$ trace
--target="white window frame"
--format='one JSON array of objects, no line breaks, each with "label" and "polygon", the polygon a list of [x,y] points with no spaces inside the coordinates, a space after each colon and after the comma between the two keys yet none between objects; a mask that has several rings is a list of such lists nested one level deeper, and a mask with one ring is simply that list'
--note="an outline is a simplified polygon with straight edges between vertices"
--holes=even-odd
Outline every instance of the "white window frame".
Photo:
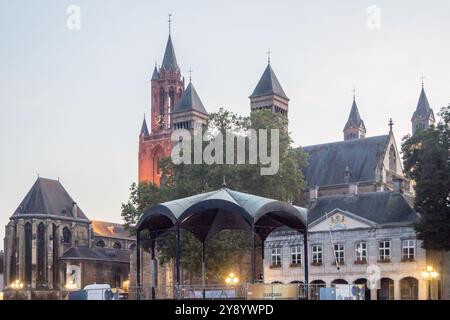
[{"label": "white window frame", "polygon": [[274,266],[281,266],[281,261],[282,263],[281,256],[281,247],[275,247],[271,249],[271,265]]},{"label": "white window frame", "polygon": [[333,246],[335,262],[337,261],[339,265],[345,264],[345,244],[343,243],[335,243]]},{"label": "white window frame", "polygon": [[367,242],[365,241],[360,241],[356,243],[355,247],[355,251],[356,261],[361,262],[365,261],[366,263],[367,261]]},{"label": "white window frame", "polygon": [[323,264],[323,245],[321,244],[315,244],[311,246],[311,249],[312,263],[321,264]]},{"label": "white window frame", "polygon": [[[416,240],[414,239],[406,239],[402,240],[402,259],[413,260],[415,260],[416,256]],[[410,251],[411,249],[412,251],[412,252]],[[406,248],[406,253],[405,251]]]},{"label": "white window frame", "polygon": [[300,245],[296,245],[298,246],[292,246],[291,249],[291,264],[300,265],[302,264],[302,249]]},{"label": "white window frame", "polygon": [[[379,260],[382,261],[386,261],[391,260],[391,252],[392,244],[390,240],[382,240],[378,242]],[[388,246],[385,245],[388,244]]]}]

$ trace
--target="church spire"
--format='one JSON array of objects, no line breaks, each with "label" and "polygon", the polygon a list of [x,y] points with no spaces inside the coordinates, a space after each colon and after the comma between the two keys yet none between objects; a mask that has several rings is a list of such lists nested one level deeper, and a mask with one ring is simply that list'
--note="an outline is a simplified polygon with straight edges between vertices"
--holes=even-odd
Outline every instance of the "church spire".
[{"label": "church spire", "polygon": [[144,136],[145,137],[149,136],[149,132],[146,121],[145,117],[145,113],[144,116],[144,117],[141,129],[140,136]]},{"label": "church spire", "polygon": [[366,133],[366,130],[364,122],[361,118],[356,102],[355,94],[355,90],[353,90],[353,101],[348,119],[343,130],[344,134],[344,140],[350,140],[364,138]]},{"label": "church spire", "polygon": [[413,115],[411,120],[412,124],[412,133],[415,134],[417,130],[426,130],[435,124],[435,120],[434,113],[429,103],[427,96],[425,92],[423,80],[423,75],[422,78],[422,85],[420,94],[416,109]]}]

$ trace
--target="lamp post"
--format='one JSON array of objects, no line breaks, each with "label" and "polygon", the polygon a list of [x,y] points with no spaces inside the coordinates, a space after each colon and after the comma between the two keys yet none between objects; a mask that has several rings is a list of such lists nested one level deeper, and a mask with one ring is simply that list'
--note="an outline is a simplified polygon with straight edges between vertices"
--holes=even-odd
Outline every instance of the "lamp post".
[{"label": "lamp post", "polygon": [[432,266],[427,266],[427,268],[426,270],[422,272],[422,278],[426,281],[428,282],[428,300],[432,300],[431,290],[431,286],[432,280],[436,280],[438,278],[439,274],[440,273],[436,272]]},{"label": "lamp post", "polygon": [[19,294],[19,292],[18,291],[24,288],[24,284],[18,279],[15,280],[15,281],[11,283],[10,287],[15,291],[15,299],[18,300]]},{"label": "lamp post", "polygon": [[229,285],[237,285],[239,283],[239,279],[234,273],[230,273],[225,280],[226,284]]}]

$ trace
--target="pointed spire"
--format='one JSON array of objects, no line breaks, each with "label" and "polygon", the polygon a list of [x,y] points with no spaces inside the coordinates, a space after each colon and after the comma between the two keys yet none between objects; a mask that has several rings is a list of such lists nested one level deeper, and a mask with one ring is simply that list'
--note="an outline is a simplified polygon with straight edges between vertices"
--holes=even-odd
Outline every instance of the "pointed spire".
[{"label": "pointed spire", "polygon": [[354,96],[353,101],[350,113],[346,124],[344,130],[350,128],[352,128],[357,127],[355,128],[363,127],[365,131],[364,121],[361,118],[356,102],[355,98]]},{"label": "pointed spire", "polygon": [[172,42],[171,35],[169,34],[168,40],[167,42],[163,60],[162,65],[162,66],[165,70],[169,70],[171,69],[174,71],[178,71],[179,69],[176,58],[174,48]]},{"label": "pointed spire", "polygon": [[422,116],[429,117],[432,112],[432,110],[429,104],[423,85],[422,86],[422,87],[420,95],[414,116]]},{"label": "pointed spire", "polygon": [[204,114],[208,114],[203,104],[192,83],[191,81],[183,93],[179,101],[175,107],[173,111],[173,113],[184,112],[193,110]]},{"label": "pointed spire", "polygon": [[151,80],[159,80],[160,78],[159,72],[158,72],[157,68],[157,64],[155,61],[155,66],[153,72]]},{"label": "pointed spire", "polygon": [[289,100],[285,93],[272,68],[270,64],[268,64],[265,70],[256,87],[250,97],[251,98],[268,95],[276,95],[281,97],[287,100]]},{"label": "pointed spire", "polygon": [[141,129],[140,136],[144,136],[145,137],[149,136],[149,132],[146,121],[145,117],[145,113],[144,116],[144,117]]}]

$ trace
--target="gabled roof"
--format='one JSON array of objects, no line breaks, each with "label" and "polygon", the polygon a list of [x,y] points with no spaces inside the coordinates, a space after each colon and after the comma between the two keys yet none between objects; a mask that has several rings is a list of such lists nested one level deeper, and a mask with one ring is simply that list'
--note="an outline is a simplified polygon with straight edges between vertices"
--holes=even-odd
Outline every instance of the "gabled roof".
[{"label": "gabled roof", "polygon": [[276,95],[281,97],[287,100],[289,100],[285,93],[274,72],[270,64],[268,64],[265,70],[256,87],[250,97],[251,98],[268,95]]},{"label": "gabled roof", "polygon": [[400,192],[389,192],[376,192],[362,193],[355,195],[337,195],[318,198],[313,204],[308,213],[308,225],[312,224],[316,221],[323,218],[323,216],[337,209],[351,213],[362,218],[373,222],[377,224],[410,224],[418,221],[420,216],[416,213],[410,201]]},{"label": "gabled roof", "polygon": [[348,119],[344,128],[344,130],[351,128],[358,128],[362,129],[366,132],[365,124],[364,126],[364,121],[362,120],[355,100],[353,100],[353,101],[350,113]]},{"label": "gabled roof", "polygon": [[92,220],[91,226],[92,226],[95,237],[96,236],[113,238],[132,239],[133,239],[130,235],[130,231],[126,229],[123,224],[114,223],[110,222],[96,220]]},{"label": "gabled roof", "polygon": [[145,118],[144,118],[141,129],[140,136],[149,136],[149,132]]},{"label": "gabled roof", "polygon": [[348,166],[352,173],[349,182],[362,182],[375,180],[375,169],[378,163],[379,159],[384,153],[390,139],[390,135],[382,135],[373,137],[351,140],[308,146],[302,149],[309,154],[308,165],[302,170],[306,179],[308,187],[323,186],[333,185],[346,183],[345,176],[345,171]]},{"label": "gabled roof", "polygon": [[413,119],[416,117],[424,118],[428,118],[432,117],[434,120],[434,115],[433,111],[430,106],[425,92],[424,87],[422,87],[420,95],[416,109],[413,115]]},{"label": "gabled roof", "polygon": [[172,43],[171,36],[169,35],[163,59],[162,66],[165,70],[169,70],[171,69],[174,71],[178,71],[179,69],[176,58],[174,48]]},{"label": "gabled roof", "polygon": [[[24,215],[31,215],[35,214],[59,216],[69,218],[74,218],[72,213],[73,205],[76,203],[58,180],[53,180],[39,177],[31,189],[22,201],[16,211],[14,212],[13,217]],[[82,210],[77,205],[77,218],[80,219],[88,220]]]},{"label": "gabled roof", "polygon": [[126,263],[130,263],[130,251],[122,249],[110,249],[94,247],[95,248],[83,247],[72,247],[64,253],[60,260],[77,260],[100,261],[107,262]]},{"label": "gabled roof", "polygon": [[176,105],[172,113],[184,112],[193,110],[204,114],[208,114],[203,104],[191,81],[183,93],[179,101]]},{"label": "gabled roof", "polygon": [[160,78],[159,72],[158,72],[156,64],[155,65],[151,79],[152,80],[159,80]]}]

